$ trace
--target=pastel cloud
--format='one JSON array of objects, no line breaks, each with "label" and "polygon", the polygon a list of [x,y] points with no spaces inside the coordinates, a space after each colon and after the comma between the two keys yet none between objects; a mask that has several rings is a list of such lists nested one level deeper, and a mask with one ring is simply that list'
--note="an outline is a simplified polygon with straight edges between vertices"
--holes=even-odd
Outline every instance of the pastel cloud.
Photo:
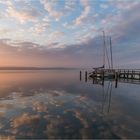
[{"label": "pastel cloud", "polygon": [[40,22],[36,24],[35,25],[33,29],[34,29],[37,34],[40,34],[46,31],[46,29],[50,27],[50,19],[48,17],[44,17],[46,18],[42,18],[44,19]]},{"label": "pastel cloud", "polygon": [[10,0],[5,0],[7,1],[3,0],[0,0],[0,3],[8,6],[13,5],[12,1]]},{"label": "pastel cloud", "polygon": [[28,21],[32,21],[33,22],[37,20],[37,18],[40,14],[36,9],[32,7],[31,9],[22,9],[18,10],[14,7],[10,6],[12,7],[8,7],[7,12],[9,16],[10,17],[14,18],[21,22],[22,23],[24,23]]},{"label": "pastel cloud", "polygon": [[124,1],[120,0],[115,1],[117,0],[113,1],[115,0],[109,0],[110,4],[112,4],[118,8],[119,9],[124,10],[128,10],[139,4],[139,0],[132,0],[134,1],[130,0],[122,0]]},{"label": "pastel cloud", "polygon": [[[102,46],[101,45],[96,39],[93,39],[91,42],[90,40],[83,44],[72,45],[66,46],[60,49],[61,48],[54,48],[55,45],[59,46],[60,44],[56,42],[57,43],[52,44],[48,44],[48,46],[40,46],[40,45],[29,42],[14,43],[12,47],[6,40],[1,40],[1,45],[0,43],[1,49],[1,60],[0,58],[1,65],[6,66],[10,65],[11,63],[14,65],[20,66],[21,64],[24,66],[44,66],[57,67],[55,66],[62,67],[64,66],[69,67],[76,67],[80,66],[85,65],[89,66],[94,61],[90,58],[95,54],[94,49],[96,47],[92,47],[92,44],[98,44],[98,46]],[[98,55],[95,55],[94,59],[96,64],[96,56]],[[57,35],[59,34],[57,33],[56,33]]]},{"label": "pastel cloud", "polygon": [[81,14],[77,19],[76,17],[75,24],[78,25],[79,25],[83,23],[84,21],[85,23],[85,20],[88,16],[89,12],[90,14],[90,9],[91,9],[89,4],[88,1],[82,0],[80,1],[81,3],[84,7],[84,12],[83,10]]},{"label": "pastel cloud", "polygon": [[55,18],[57,20],[61,19],[59,18],[64,14],[60,11],[56,11],[53,7],[49,0],[40,0],[40,1],[43,5],[46,11],[48,12],[50,16]]}]

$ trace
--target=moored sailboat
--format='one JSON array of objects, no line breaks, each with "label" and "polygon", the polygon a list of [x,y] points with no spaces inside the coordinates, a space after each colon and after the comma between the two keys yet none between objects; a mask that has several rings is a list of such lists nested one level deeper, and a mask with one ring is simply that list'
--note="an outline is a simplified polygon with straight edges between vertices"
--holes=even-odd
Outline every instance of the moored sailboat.
[{"label": "moored sailboat", "polygon": [[[95,78],[114,78],[115,76],[114,72],[115,74],[115,71],[113,69],[113,62],[112,51],[112,47],[111,36],[110,39],[110,51],[111,59],[111,63],[110,65],[109,57],[107,53],[106,42],[105,37],[105,33],[103,30],[103,43],[104,41],[103,50],[103,66],[99,67],[93,68],[93,72],[91,74],[90,72],[90,77]],[[105,66],[105,56],[107,56],[108,63],[109,69],[106,69]],[[111,64],[111,69],[110,67]]]}]

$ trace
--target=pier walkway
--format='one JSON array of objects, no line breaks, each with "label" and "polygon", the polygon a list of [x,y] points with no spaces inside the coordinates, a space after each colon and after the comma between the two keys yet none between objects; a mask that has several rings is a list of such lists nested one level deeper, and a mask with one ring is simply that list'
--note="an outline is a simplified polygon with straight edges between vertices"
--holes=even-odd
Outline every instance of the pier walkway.
[{"label": "pier walkway", "polygon": [[125,79],[140,80],[140,69],[103,69],[103,72],[106,73],[110,73],[111,75],[111,73],[115,76],[113,77]]},{"label": "pier walkway", "polygon": [[[104,81],[105,79],[105,81],[110,79],[111,81],[111,79],[116,81],[118,82],[129,83],[136,84],[140,84],[140,69],[99,69],[97,70],[92,71],[94,72],[89,72],[85,71],[84,73],[85,81],[87,81],[89,77],[93,79],[93,83],[97,83],[96,82],[98,83],[99,81]],[[82,78],[82,71],[80,71],[80,81]],[[100,82],[102,83],[104,82]]]}]

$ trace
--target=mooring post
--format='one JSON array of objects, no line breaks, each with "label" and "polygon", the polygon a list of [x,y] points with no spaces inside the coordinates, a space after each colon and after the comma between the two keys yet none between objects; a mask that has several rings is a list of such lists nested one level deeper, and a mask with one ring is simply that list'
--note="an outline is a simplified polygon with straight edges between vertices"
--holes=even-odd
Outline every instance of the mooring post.
[{"label": "mooring post", "polygon": [[115,72],[115,88],[117,88],[118,80],[118,72]]},{"label": "mooring post", "polygon": [[82,72],[80,70],[80,82],[82,79]]},{"label": "mooring post", "polygon": [[87,82],[87,71],[85,71],[85,82]]},{"label": "mooring post", "polygon": [[102,79],[104,82],[104,69],[102,72]]},{"label": "mooring post", "polygon": [[119,80],[118,79],[118,72],[115,72],[115,81]]}]

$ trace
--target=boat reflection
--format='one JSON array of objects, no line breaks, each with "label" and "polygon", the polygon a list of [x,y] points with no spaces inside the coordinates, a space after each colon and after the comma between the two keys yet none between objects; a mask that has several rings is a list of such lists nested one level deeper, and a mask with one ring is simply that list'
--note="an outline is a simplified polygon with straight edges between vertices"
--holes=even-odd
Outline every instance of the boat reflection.
[{"label": "boat reflection", "polygon": [[108,85],[106,91],[103,85],[102,89],[103,87],[103,94],[102,107],[102,114],[105,114],[106,112],[109,113],[110,111],[111,106],[111,102],[112,88],[112,82],[110,81],[109,80]]},{"label": "boat reflection", "polygon": [[[109,114],[111,106],[111,99],[112,91],[112,87],[114,83],[114,81],[107,81],[105,84],[105,81],[100,79],[93,79],[92,77],[92,83],[94,84],[101,85],[102,91],[102,96],[103,94],[102,99],[102,104],[101,102],[102,106],[101,109],[101,113],[104,115]],[[117,88],[118,83],[119,82],[115,81],[115,88]]]}]

